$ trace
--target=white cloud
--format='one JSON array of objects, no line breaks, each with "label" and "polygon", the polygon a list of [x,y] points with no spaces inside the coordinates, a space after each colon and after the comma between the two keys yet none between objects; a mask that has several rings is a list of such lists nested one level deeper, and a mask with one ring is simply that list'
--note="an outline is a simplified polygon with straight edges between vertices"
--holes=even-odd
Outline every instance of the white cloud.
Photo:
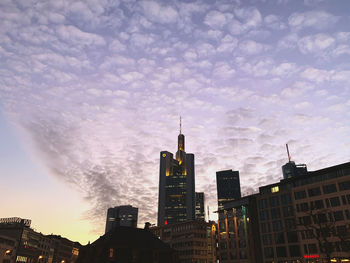
[{"label": "white cloud", "polygon": [[264,52],[265,47],[264,45],[255,41],[251,40],[245,40],[239,43],[239,50],[248,55],[253,55],[261,53],[263,50]]},{"label": "white cloud", "polygon": [[144,1],[140,2],[141,7],[142,6],[144,13],[149,20],[152,21],[165,24],[168,23],[176,23],[179,17],[178,12],[172,6],[168,5],[162,5],[155,1]]},{"label": "white cloud", "polygon": [[291,28],[299,30],[308,27],[312,27],[318,29],[322,29],[333,26],[338,20],[338,17],[324,11],[307,11],[309,12],[299,13],[297,12],[292,14],[288,19],[289,24]]},{"label": "white cloud", "polygon": [[308,36],[302,38],[298,41],[298,45],[299,49],[303,54],[312,53],[318,54],[319,53],[333,46],[335,42],[334,38],[326,34],[318,34],[314,35]]},{"label": "white cloud", "polygon": [[74,26],[68,25],[70,26],[64,26],[62,25],[57,28],[57,33],[59,37],[63,40],[68,42],[72,42],[74,45],[83,46],[90,46],[88,47],[96,46],[100,46],[105,45],[105,41],[104,38],[98,35],[91,33],[84,32],[76,27]]},{"label": "white cloud", "polygon": [[215,29],[219,29],[226,25],[229,19],[230,19],[229,14],[225,14],[215,10],[214,10],[212,11],[211,11],[205,16],[204,23],[211,27]]},{"label": "white cloud", "polygon": [[264,24],[269,28],[276,30],[282,30],[287,28],[286,24],[285,24],[279,16],[271,14],[265,17],[264,18]]}]

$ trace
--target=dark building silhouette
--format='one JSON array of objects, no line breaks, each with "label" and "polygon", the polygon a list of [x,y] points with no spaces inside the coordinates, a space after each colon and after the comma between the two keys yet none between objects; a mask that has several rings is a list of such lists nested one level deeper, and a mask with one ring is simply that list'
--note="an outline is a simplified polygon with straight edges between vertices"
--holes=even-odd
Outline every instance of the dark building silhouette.
[{"label": "dark building silhouette", "polygon": [[137,227],[138,213],[138,208],[133,207],[130,205],[124,205],[122,206],[117,206],[113,208],[109,208],[107,212],[106,224],[105,233],[106,233],[113,229],[117,224],[121,226]]},{"label": "dark building silhouette", "polygon": [[173,154],[167,151],[160,152],[159,190],[158,205],[158,226],[162,226],[196,219],[195,218],[195,180],[194,159],[194,155],[185,152],[185,137],[181,132],[181,120],[180,122],[180,133],[178,136],[178,148],[175,159],[173,158]]},{"label": "dark building silhouette", "polygon": [[224,204],[222,209],[218,210],[219,216],[218,226],[219,250],[220,263],[233,262],[328,262],[348,262],[350,255],[350,162],[314,171],[310,171],[305,174],[280,180],[279,182],[259,187],[259,193],[241,198]]},{"label": "dark building silhouette", "polygon": [[162,263],[173,263],[178,262],[177,257],[177,253],[166,244],[153,235],[150,231],[131,227],[116,226],[116,227],[92,243],[81,248],[77,262],[78,263],[100,263],[104,262],[117,263],[151,263],[155,262]]},{"label": "dark building silhouette", "polygon": [[10,238],[16,242],[16,246],[11,256],[14,260],[9,262],[21,262],[54,263],[74,263],[76,260],[81,246],[79,242],[74,242],[60,236],[54,235],[44,235],[30,228],[31,220],[18,218],[16,217],[11,218],[0,218],[0,236]]},{"label": "dark building silhouette", "polygon": [[204,202],[204,193],[202,192],[196,192],[195,195],[196,200],[195,207],[195,212],[196,220],[201,221],[205,221],[205,217]]},{"label": "dark building silhouette", "polygon": [[290,160],[292,159],[291,158],[289,152],[288,144],[286,144],[286,146],[288,157],[288,163],[287,163],[284,165],[282,167],[283,178],[286,179],[303,175],[307,174],[307,168],[306,164],[295,164],[295,162]]},{"label": "dark building silhouette", "polygon": [[239,177],[239,171],[225,170],[224,171],[220,171],[216,172],[217,194],[218,204],[218,208],[219,210],[223,208],[223,204],[241,198],[240,182]]}]

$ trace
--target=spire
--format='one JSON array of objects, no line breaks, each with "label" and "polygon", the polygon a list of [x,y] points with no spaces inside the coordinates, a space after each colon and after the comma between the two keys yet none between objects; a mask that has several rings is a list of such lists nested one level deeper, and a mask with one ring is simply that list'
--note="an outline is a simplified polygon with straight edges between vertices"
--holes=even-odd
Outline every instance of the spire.
[{"label": "spire", "polygon": [[291,162],[291,157],[289,151],[288,144],[286,144],[287,153],[289,162]]},{"label": "spire", "polygon": [[178,134],[182,134],[182,120],[180,115],[180,133]]}]

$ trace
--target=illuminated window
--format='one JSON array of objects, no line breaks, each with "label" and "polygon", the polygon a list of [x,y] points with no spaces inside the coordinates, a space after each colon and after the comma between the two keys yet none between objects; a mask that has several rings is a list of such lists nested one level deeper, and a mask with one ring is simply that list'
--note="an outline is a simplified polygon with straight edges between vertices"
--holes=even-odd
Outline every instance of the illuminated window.
[{"label": "illuminated window", "polygon": [[162,157],[166,157],[166,154],[164,153],[163,152]]},{"label": "illuminated window", "polygon": [[113,258],[114,254],[114,250],[115,249],[111,248],[109,250],[109,258]]},{"label": "illuminated window", "polygon": [[279,192],[279,186],[276,186],[271,188],[271,192],[274,193]]}]

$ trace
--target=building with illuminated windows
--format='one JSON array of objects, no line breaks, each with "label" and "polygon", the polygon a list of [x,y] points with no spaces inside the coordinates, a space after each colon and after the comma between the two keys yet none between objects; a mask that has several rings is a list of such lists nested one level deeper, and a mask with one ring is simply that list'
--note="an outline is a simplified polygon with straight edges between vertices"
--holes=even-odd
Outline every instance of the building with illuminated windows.
[{"label": "building with illuminated windows", "polygon": [[196,220],[201,221],[205,221],[205,217],[204,202],[204,193],[202,192],[196,192],[195,195],[196,200],[195,207],[195,214]]},{"label": "building with illuminated windows", "polygon": [[309,171],[304,174],[283,179],[276,183],[259,187],[259,193],[228,202],[223,204],[223,208],[218,211],[219,215],[218,230],[219,250],[218,254],[220,262],[259,262],[263,263],[284,262],[292,263],[309,262],[350,262],[350,162],[314,171]]},{"label": "building with illuminated windows", "polygon": [[188,221],[195,220],[195,180],[194,155],[185,152],[185,137],[181,132],[181,121],[180,123],[180,133],[178,136],[178,149],[174,158],[172,153],[165,151],[160,152],[159,188],[158,207],[158,226],[161,226]]},{"label": "building with illuminated windows", "polygon": [[110,231],[115,228],[117,224],[121,226],[136,227],[137,227],[138,213],[138,208],[134,207],[130,205],[125,205],[121,206],[117,206],[113,208],[109,208],[107,212],[106,224],[105,233],[109,232]]},{"label": "building with illuminated windows", "polygon": [[239,177],[239,171],[226,170],[224,171],[220,171],[216,172],[217,193],[218,205],[218,209],[222,209],[224,204],[231,201],[241,198],[240,182]]}]

